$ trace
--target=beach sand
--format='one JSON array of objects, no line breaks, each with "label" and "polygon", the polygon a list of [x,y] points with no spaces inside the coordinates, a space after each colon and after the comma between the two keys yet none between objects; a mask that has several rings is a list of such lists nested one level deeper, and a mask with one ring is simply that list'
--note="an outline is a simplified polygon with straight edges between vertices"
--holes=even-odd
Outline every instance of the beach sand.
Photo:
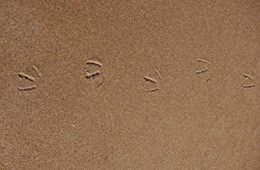
[{"label": "beach sand", "polygon": [[[229,170],[260,169],[260,94],[259,85],[260,79],[259,40],[260,3],[256,0],[250,1],[242,0],[198,1],[166,0],[162,1],[150,0],[139,1],[121,0],[82,1],[78,0],[29,1],[1,0],[0,5],[0,169],[7,170],[13,169],[26,170],[42,169],[46,170],[71,169],[79,170],[110,169],[159,169],[163,170],[178,169],[214,169]],[[24,73],[20,77],[17,73]]]}]

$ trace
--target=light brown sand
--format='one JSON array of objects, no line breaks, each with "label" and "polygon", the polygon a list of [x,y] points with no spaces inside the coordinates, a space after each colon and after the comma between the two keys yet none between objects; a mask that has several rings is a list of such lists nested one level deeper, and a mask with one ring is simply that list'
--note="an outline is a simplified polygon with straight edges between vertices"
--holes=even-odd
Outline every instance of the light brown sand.
[{"label": "light brown sand", "polygon": [[[258,0],[221,0],[217,1],[209,0],[203,1],[165,0],[161,1],[149,0],[103,0],[99,1],[67,0],[36,1],[24,0],[0,0],[0,169],[6,170],[61,169],[89,170],[100,169],[163,169],[206,169],[231,170],[260,169],[260,95],[259,86],[260,60],[259,36],[260,4]],[[35,81],[20,79],[17,75],[20,71],[34,77]],[[244,72],[255,78],[246,80],[247,85],[254,84],[254,87],[244,88],[242,83],[245,81]],[[100,74],[90,79],[86,78],[86,71],[93,72],[100,70]],[[144,84],[144,76],[153,77],[158,83]],[[103,65],[88,67],[87,60],[97,60]],[[35,87],[36,89],[19,92],[18,87]],[[196,74],[197,70],[208,68],[207,72]],[[204,59],[210,63],[197,62],[198,59]],[[33,66],[37,66],[39,73],[32,70]],[[251,71],[255,69],[256,77]],[[150,92],[146,92],[146,88],[150,88]],[[160,76],[154,70],[159,70]]]}]

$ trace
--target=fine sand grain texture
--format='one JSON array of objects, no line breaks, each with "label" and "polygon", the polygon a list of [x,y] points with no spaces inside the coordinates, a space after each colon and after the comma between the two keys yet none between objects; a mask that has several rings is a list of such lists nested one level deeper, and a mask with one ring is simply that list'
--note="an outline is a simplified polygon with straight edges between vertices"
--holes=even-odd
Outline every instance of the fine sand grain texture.
[{"label": "fine sand grain texture", "polygon": [[0,170],[100,170],[138,169],[143,170],[216,170],[260,170],[260,165],[260,58],[260,29],[260,0],[207,0],[201,1],[167,0],[12,0],[0,0]]}]

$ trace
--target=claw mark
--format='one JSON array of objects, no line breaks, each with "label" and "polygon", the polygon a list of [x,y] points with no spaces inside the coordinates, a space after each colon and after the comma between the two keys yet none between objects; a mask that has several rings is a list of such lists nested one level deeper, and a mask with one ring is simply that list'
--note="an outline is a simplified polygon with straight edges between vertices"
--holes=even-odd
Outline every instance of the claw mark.
[{"label": "claw mark", "polygon": [[32,68],[33,68],[33,69],[36,73],[38,77],[41,77],[41,74],[38,68],[37,68],[34,64]]},{"label": "claw mark", "polygon": [[249,79],[252,80],[253,80],[253,77],[251,75],[244,73],[244,77]]},{"label": "claw mark", "polygon": [[90,64],[95,65],[96,65],[100,67],[104,66],[103,65],[101,62],[94,60],[88,60],[87,63],[88,64],[92,65]]},{"label": "claw mark", "polygon": [[159,88],[155,88],[150,90],[145,89],[145,92],[154,92],[159,90]]},{"label": "claw mark", "polygon": [[200,74],[208,71],[208,68],[207,67],[201,70],[196,71],[197,74]]},{"label": "claw mark", "polygon": [[256,76],[256,71],[253,67],[252,70],[255,76]]},{"label": "claw mark", "polygon": [[35,81],[34,77],[30,76],[27,74],[20,72],[18,74],[19,77],[24,78],[31,81]]},{"label": "claw mark", "polygon": [[87,72],[86,74],[86,78],[91,78],[96,76],[100,74],[100,71],[96,71],[91,73]]},{"label": "claw mark", "polygon": [[18,90],[21,91],[28,91],[36,89],[36,86],[30,86],[28,87],[18,87]]},{"label": "claw mark", "polygon": [[250,85],[243,84],[243,87],[246,88],[250,88],[255,87],[255,84],[248,84]]},{"label": "claw mark", "polygon": [[160,80],[162,79],[161,76],[160,72],[156,69],[155,70],[155,71],[157,74]]},{"label": "claw mark", "polygon": [[210,64],[210,62],[208,60],[199,58],[198,57],[197,62],[201,62],[205,63]]},{"label": "claw mark", "polygon": [[148,76],[144,76],[144,80],[154,83],[157,83],[157,80],[153,78]]}]

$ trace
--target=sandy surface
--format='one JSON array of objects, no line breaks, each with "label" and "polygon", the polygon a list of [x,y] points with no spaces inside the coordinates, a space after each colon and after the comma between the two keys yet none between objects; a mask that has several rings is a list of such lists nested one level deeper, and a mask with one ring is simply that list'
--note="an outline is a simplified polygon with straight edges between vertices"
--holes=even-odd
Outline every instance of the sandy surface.
[{"label": "sandy surface", "polygon": [[[149,0],[106,0],[101,1],[57,0],[48,1],[34,0],[0,0],[0,170],[69,169],[81,170],[108,169],[156,169],[169,170],[182,169],[255,170],[260,169],[260,94],[259,85],[260,79],[259,40],[260,3],[256,0],[235,0],[205,1],[165,0],[161,1]],[[33,77],[34,81],[18,76],[20,72]],[[87,64],[88,60],[99,61],[103,66]],[[86,79],[87,72],[90,74],[98,70],[99,74]],[[198,62],[197,59],[204,59],[210,63]],[[36,87],[25,91],[21,89],[29,87]],[[144,80],[145,75],[152,80]],[[39,73],[32,69],[38,68]],[[206,68],[205,72],[198,73]],[[250,76],[245,78],[244,73]]]}]

